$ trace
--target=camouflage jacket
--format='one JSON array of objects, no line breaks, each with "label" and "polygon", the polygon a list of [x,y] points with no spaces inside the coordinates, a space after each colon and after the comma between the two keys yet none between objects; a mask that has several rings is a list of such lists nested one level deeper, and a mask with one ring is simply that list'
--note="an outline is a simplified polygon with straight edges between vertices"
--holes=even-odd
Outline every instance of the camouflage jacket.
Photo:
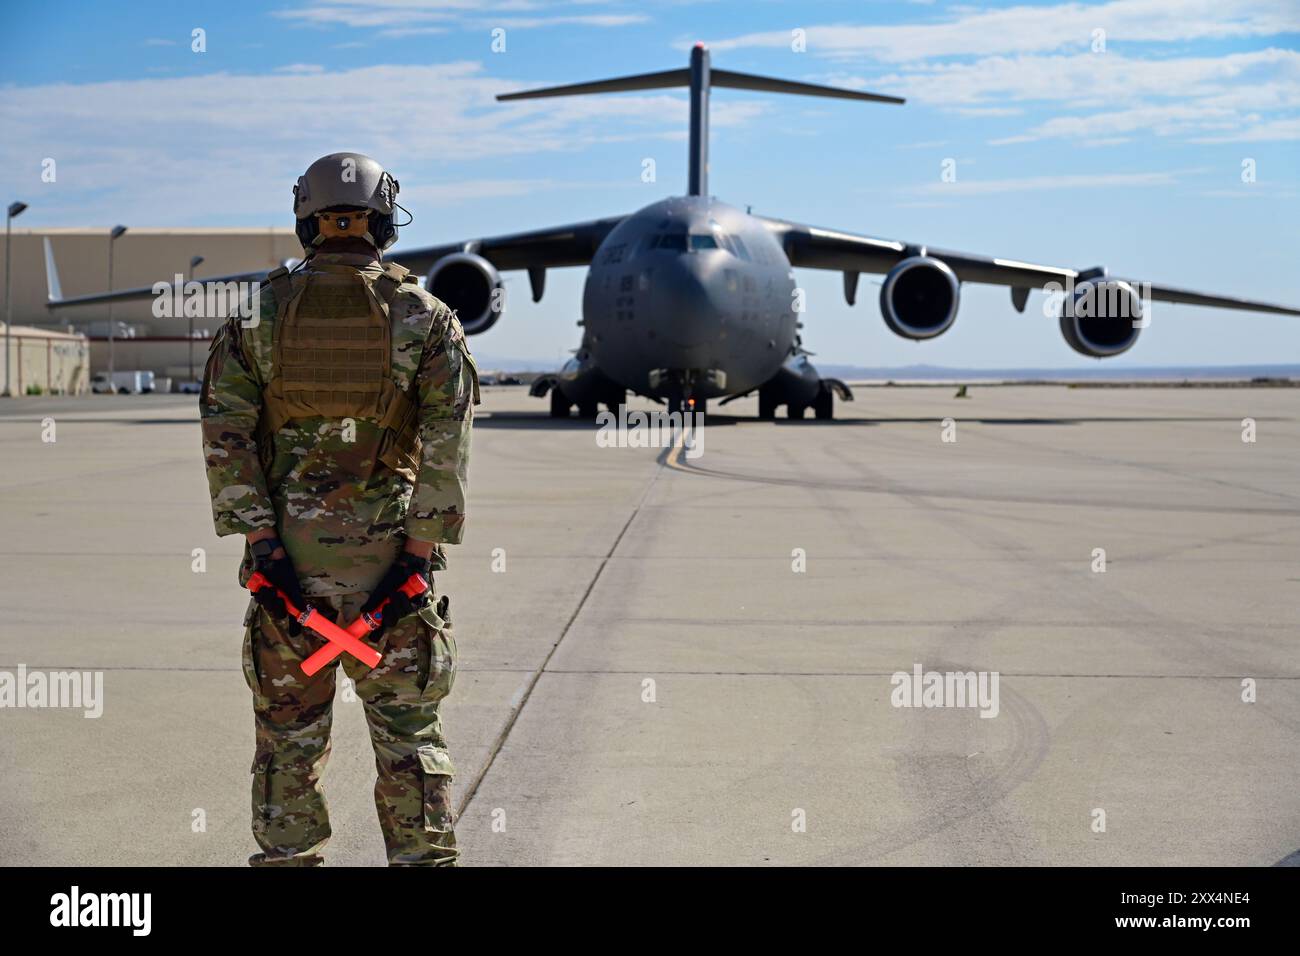
[{"label": "camouflage jacket", "polygon": [[[270,378],[276,333],[276,301],[270,284],[263,285],[249,317],[232,316],[212,342],[200,400],[202,437],[215,526],[219,536],[276,527],[308,596],[371,591],[404,545],[406,537],[435,542],[434,568],[445,568],[444,543],[460,543],[464,530],[467,468],[474,405],[478,399],[478,377],[458,319],[443,303],[414,283],[402,283],[389,308],[392,337],[392,376],[404,390],[414,380],[422,447],[415,483],[383,464],[377,457],[383,432],[378,423],[359,418],[348,423],[322,418],[295,419],[278,431],[265,469],[257,435],[265,385]],[[347,265],[378,278],[382,265],[366,255],[318,253],[306,264]],[[239,579],[244,585],[252,571],[247,548]]]}]

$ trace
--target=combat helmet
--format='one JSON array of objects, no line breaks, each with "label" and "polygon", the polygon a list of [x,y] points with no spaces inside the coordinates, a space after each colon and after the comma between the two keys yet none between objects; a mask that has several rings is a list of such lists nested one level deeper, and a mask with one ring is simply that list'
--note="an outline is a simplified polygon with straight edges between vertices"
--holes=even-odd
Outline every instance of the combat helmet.
[{"label": "combat helmet", "polygon": [[296,232],[305,250],[310,252],[324,239],[333,236],[354,236],[365,239],[381,252],[391,246],[398,235],[393,216],[400,184],[376,161],[362,153],[340,152],[325,156],[313,162],[299,179],[293,189]]}]

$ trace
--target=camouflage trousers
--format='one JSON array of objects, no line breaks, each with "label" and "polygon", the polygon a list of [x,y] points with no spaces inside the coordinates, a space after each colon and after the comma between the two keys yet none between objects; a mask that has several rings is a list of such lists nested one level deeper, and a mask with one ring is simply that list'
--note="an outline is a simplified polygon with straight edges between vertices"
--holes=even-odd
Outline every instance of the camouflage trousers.
[{"label": "camouflage trousers", "polygon": [[[451,789],[454,770],[442,731],[438,707],[453,686],[456,664],[456,648],[445,598],[388,628],[374,645],[383,657],[373,670],[344,652],[341,663],[364,707],[378,770],[374,797],[390,865],[455,865],[457,857]],[[331,664],[308,679],[300,665],[325,639],[305,631],[295,636],[253,603],[247,616],[242,665],[255,702],[256,752],[252,768],[252,829],[261,851],[250,858],[250,865],[321,865],[321,852],[331,833],[320,777],[328,760],[337,664]],[[356,618],[366,594],[316,598],[316,607],[345,625]]]}]

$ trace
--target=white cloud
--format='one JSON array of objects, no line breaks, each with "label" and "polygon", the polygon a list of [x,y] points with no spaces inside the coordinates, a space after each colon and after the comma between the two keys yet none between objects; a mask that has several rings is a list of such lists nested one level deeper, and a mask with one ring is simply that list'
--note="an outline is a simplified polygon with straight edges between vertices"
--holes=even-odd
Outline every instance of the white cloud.
[{"label": "white cloud", "polygon": [[[35,197],[47,224],[87,224],[119,219],[162,225],[220,221],[264,222],[269,210],[289,210],[289,187],[305,166],[324,152],[354,149],[380,157],[407,187],[451,180],[447,170],[482,159],[532,156],[549,152],[586,152],[595,143],[675,141],[684,136],[688,108],[683,94],[667,93],[496,103],[495,94],[553,81],[513,82],[486,75],[478,62],[457,62],[433,66],[387,65],[340,71],[304,71],[293,65],[279,72],[256,75],[222,73],[188,77],[7,87],[0,101],[0,184],[9,194]],[[718,129],[744,124],[764,110],[762,102],[716,104],[712,118]],[[57,160],[57,183],[41,183],[41,161],[48,156]],[[630,161],[633,176],[645,151],[642,147]],[[508,188],[480,183],[475,189]]]},{"label": "white cloud", "polygon": [[1069,55],[990,57],[967,63],[936,63],[920,65],[867,80],[857,79],[862,85],[870,82],[919,102],[944,106],[1037,101],[1058,101],[1086,107],[1119,102],[1132,103],[1150,97],[1216,97],[1223,106],[1231,96],[1235,105],[1300,106],[1300,51],[1269,49],[1211,57],[1136,58],[1113,52],[1104,54],[1082,53]]},{"label": "white cloud", "polygon": [[433,206],[443,206],[492,198],[527,196],[553,192],[557,190],[587,190],[601,188],[610,184],[581,181],[564,181],[547,178],[531,179],[472,179],[435,183],[424,183],[402,188],[401,199],[406,206],[416,202],[424,207]]},{"label": "white cloud", "polygon": [[1196,56],[1144,59],[1113,53],[981,58],[973,62],[914,64],[874,78],[834,74],[824,81],[861,88],[869,86],[907,97],[911,103],[940,107],[962,116],[1012,115],[1032,103],[1048,104],[1067,112],[1035,124],[1015,134],[994,139],[996,145],[1048,139],[1071,139],[1083,145],[1123,141],[1129,133],[1180,137],[1193,142],[1295,138],[1293,117],[1286,115],[1300,109],[1300,51],[1270,48],[1215,57]]},{"label": "white cloud", "polygon": [[931,197],[948,196],[977,196],[1050,190],[1055,191],[1071,189],[1167,186],[1176,184],[1180,176],[1192,170],[1127,173],[1051,175],[1028,177],[1016,177],[993,180],[977,180],[959,179],[954,182],[934,182],[911,188],[910,192]]},{"label": "white cloud", "polygon": [[649,17],[642,13],[576,13],[558,12],[589,4],[581,0],[556,3],[538,0],[369,0],[365,3],[354,0],[313,0],[298,6],[275,11],[275,16],[305,25],[321,27],[339,26],[357,29],[380,29],[380,36],[412,36],[445,31],[448,24],[471,24],[484,27],[530,28],[558,25],[579,25],[597,27],[617,27],[649,21]]},{"label": "white cloud", "polygon": [[416,37],[443,34],[448,32],[448,27],[420,26],[401,26],[381,30],[375,35],[385,38],[399,38]]},{"label": "white cloud", "polygon": [[1193,142],[1205,144],[1232,142],[1300,141],[1300,118],[1288,118],[1259,123],[1231,133],[1217,136],[1207,136],[1194,139]]},{"label": "white cloud", "polygon": [[[943,57],[1003,55],[1091,49],[1095,29],[1105,30],[1108,48],[1123,43],[1170,42],[1267,36],[1300,32],[1300,6],[1288,0],[1116,0],[1100,4],[1068,3],[1045,6],[1024,5],[987,11],[955,6],[937,16],[932,22],[916,24],[842,24],[805,27],[809,54],[840,60],[871,60],[900,63]],[[745,34],[710,42],[714,51],[753,48],[790,49],[789,30]]]},{"label": "white cloud", "polygon": [[590,14],[588,15],[561,15],[549,17],[503,17],[479,20],[479,24],[512,28],[528,28],[558,25],[576,25],[602,27],[618,27],[649,22],[650,18],[643,14]]}]

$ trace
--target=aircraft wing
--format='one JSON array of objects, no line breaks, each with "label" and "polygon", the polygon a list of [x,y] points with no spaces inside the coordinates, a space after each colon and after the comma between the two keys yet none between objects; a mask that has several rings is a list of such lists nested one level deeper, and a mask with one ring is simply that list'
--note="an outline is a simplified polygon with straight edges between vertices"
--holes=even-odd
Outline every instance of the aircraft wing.
[{"label": "aircraft wing", "polygon": [[[48,296],[47,309],[54,310],[83,305],[151,298],[156,294],[153,286],[118,290],[66,298],[62,295],[61,286],[50,238],[46,236],[43,241]],[[260,270],[217,277],[202,277],[201,282],[220,282],[259,281],[265,278],[270,270]],[[173,278],[164,281],[170,286]]]},{"label": "aircraft wing", "polygon": [[436,246],[394,251],[387,257],[416,273],[426,273],[441,257],[460,252],[476,253],[491,262],[498,270],[529,269],[585,265],[591,262],[597,249],[608,233],[626,217],[620,216],[543,229],[464,241]]},{"label": "aircraft wing", "polygon": [[[498,270],[527,269],[533,270],[589,264],[604,237],[626,217],[619,216],[519,233],[464,241],[437,246],[400,249],[386,254],[385,258],[398,263],[418,274],[426,273],[439,258],[456,252],[474,252],[489,260]],[[156,295],[152,286],[118,290],[66,298],[62,296],[49,237],[45,241],[45,256],[48,291],[47,309],[56,310],[81,305],[146,299]],[[205,283],[264,280],[270,269],[216,277],[204,276],[194,279]],[[160,280],[171,284],[172,277]]]},{"label": "aircraft wing", "polygon": [[[156,293],[153,286],[116,290],[110,293],[97,293],[67,298],[51,298],[46,305],[47,309],[54,310],[83,305],[145,299],[154,297]],[[270,270],[262,270],[256,272],[242,273],[216,277],[196,277],[195,281],[206,283],[247,282],[262,281]],[[172,286],[172,280],[164,280],[169,290]]]},{"label": "aircraft wing", "polygon": [[[1111,280],[1128,282],[1145,297],[1158,301],[1288,315],[1300,315],[1300,309],[1240,297],[1209,294],[1107,275],[1102,268],[1080,270],[977,255],[798,224],[760,216],[781,244],[793,266],[842,271],[848,276],[858,273],[886,273],[897,263],[910,256],[924,254],[944,261],[961,281],[1010,287],[1014,307],[1023,312],[1029,291],[1105,277]],[[852,285],[846,280],[846,293]]]}]

